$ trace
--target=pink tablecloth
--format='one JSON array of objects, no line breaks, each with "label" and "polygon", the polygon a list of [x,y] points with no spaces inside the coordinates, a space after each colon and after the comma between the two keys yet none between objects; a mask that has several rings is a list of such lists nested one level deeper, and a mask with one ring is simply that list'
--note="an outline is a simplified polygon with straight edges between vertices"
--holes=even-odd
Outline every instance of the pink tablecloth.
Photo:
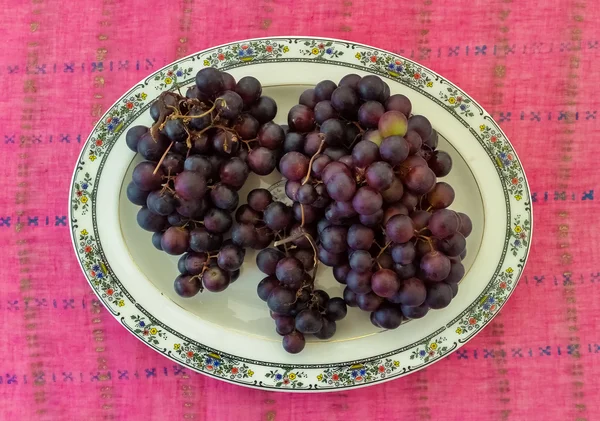
[{"label": "pink tablecloth", "polygon": [[[0,246],[5,258],[0,266],[0,418],[7,420],[165,420],[385,420],[390,419],[523,420],[599,420],[600,328],[600,280],[598,184],[600,180],[597,99],[600,9],[590,0],[556,0],[546,6],[540,1],[480,0],[390,2],[338,0],[313,1],[257,0],[252,2],[191,0],[157,1],[84,0],[73,2],[50,0],[0,1],[0,75],[4,92],[0,93]],[[259,36],[292,34],[338,37],[374,45],[414,58],[457,83],[493,113],[519,152],[532,186],[536,224],[532,253],[525,275],[508,304],[490,326],[455,354],[421,372],[376,387],[324,395],[278,394],[232,386],[179,368],[128,334],[96,301],[77,264],[70,242],[66,207],[71,173],[82,144],[97,118],[131,85],[175,58],[227,41]]]}]

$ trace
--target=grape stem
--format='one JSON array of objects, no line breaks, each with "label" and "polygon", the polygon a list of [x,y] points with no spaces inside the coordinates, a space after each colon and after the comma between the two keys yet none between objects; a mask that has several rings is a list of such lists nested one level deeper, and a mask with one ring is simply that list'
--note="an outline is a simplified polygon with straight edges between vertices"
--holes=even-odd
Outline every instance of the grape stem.
[{"label": "grape stem", "polygon": [[173,145],[175,143],[172,141],[169,145],[168,147],[163,154],[156,166],[153,172],[153,175],[155,175],[158,170],[166,157],[166,156]]},{"label": "grape stem", "polygon": [[303,185],[307,183],[309,181],[311,172],[312,165],[315,159],[321,152],[322,151],[325,144],[325,140],[326,139],[322,138],[318,150],[313,155],[310,160],[308,166],[308,170],[306,176],[303,181],[302,184]]},{"label": "grape stem", "polygon": [[304,205],[302,204],[300,204],[301,212],[301,227],[304,227],[305,223],[305,216]]},{"label": "grape stem", "polygon": [[392,241],[388,241],[382,248],[380,245],[380,250],[378,254],[375,259],[378,259],[384,252],[392,243]]}]

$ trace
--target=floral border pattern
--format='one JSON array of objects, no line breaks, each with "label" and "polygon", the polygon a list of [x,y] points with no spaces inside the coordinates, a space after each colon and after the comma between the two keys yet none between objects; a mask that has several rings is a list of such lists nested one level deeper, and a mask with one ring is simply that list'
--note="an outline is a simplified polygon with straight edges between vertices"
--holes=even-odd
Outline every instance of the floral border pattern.
[{"label": "floral border pattern", "polygon": [[[182,59],[156,72],[117,101],[95,126],[83,149],[74,174],[70,197],[70,223],[74,247],[85,275],[95,292],[108,309],[138,338],[173,360],[196,371],[239,384],[278,390],[312,390],[337,389],[371,384],[413,372],[447,355],[482,329],[501,308],[515,288],[527,257],[531,241],[531,199],[525,175],[514,149],[496,124],[466,93],[421,65],[400,56],[370,47],[336,40],[301,38],[272,38],[250,40],[217,47]],[[319,366],[299,370],[292,366],[268,367],[260,363],[222,354],[186,338],[149,316],[139,308],[103,259],[101,244],[89,231],[96,232],[95,193],[104,160],[125,129],[142,113],[146,111],[160,90],[176,88],[187,81],[202,67],[213,66],[225,69],[255,63],[284,61],[319,61],[372,71],[409,86],[442,105],[471,130],[496,165],[510,209],[511,222],[507,229],[505,244],[510,253],[504,256],[502,264],[479,299],[470,305],[462,315],[447,325],[443,336],[431,338],[385,357],[377,357],[350,364]]]}]

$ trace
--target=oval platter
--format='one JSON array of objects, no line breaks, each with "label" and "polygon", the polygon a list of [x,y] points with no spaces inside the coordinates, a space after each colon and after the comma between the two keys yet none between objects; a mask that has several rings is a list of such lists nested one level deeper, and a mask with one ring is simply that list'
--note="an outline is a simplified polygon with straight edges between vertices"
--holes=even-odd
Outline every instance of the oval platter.
[{"label": "oval platter", "polygon": [[[436,73],[404,57],[369,46],[339,40],[296,37],[251,39],[215,47],[176,61],[147,77],[122,96],[96,124],[80,155],[73,176],[69,198],[71,236],[76,254],[86,279],[105,307],[127,330],[156,351],[183,366],[218,379],[245,386],[272,390],[329,391],[371,385],[410,374],[435,362],[453,352],[480,332],[506,303],[521,276],[531,244],[532,218],[530,190],[520,160],[502,130],[484,109],[459,88]],[[414,112],[429,118],[440,135],[440,148],[451,154],[455,167],[446,179],[457,191],[452,209],[470,214],[475,229],[468,239],[468,255],[464,262],[467,271],[456,298],[444,310],[430,311],[425,318],[408,322],[393,331],[380,331],[369,323],[368,314],[352,308],[331,341],[309,340],[302,354],[291,355],[284,353],[265,304],[256,295],[256,284],[262,277],[255,265],[253,252],[248,251],[240,279],[222,294],[203,293],[192,299],[182,299],[172,291],[177,259],[157,251],[151,246],[150,234],[135,225],[136,208],[126,200],[125,191],[133,166],[141,159],[128,149],[123,138],[129,126],[152,124],[148,108],[163,90],[185,89],[194,82],[195,73],[209,65],[229,72],[237,79],[247,75],[256,76],[263,85],[263,94],[273,97],[278,103],[277,123],[285,124],[288,111],[303,90],[326,78],[337,81],[347,73],[375,74],[385,79],[393,93],[403,93],[412,100]],[[251,176],[239,195],[242,199],[250,189],[261,186],[270,188],[275,196],[282,199],[281,175],[275,174],[265,177]],[[340,296],[343,289],[332,277],[330,268],[321,268],[316,282],[332,296]]]}]

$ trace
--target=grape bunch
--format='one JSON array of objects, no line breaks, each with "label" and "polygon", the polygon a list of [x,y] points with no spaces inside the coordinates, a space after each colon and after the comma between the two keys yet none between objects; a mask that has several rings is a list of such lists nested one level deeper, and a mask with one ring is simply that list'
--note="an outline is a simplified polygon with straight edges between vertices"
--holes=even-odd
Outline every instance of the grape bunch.
[{"label": "grape bunch", "polygon": [[317,229],[316,254],[321,263],[332,267],[335,280],[346,285],[343,296],[347,305],[369,312],[371,321],[375,326],[387,329],[397,328],[403,320],[423,317],[431,309],[445,308],[457,293],[458,283],[466,273],[461,261],[466,256],[466,238],[473,228],[467,215],[448,209],[456,197],[453,187],[437,179],[448,175],[453,165],[449,153],[437,149],[439,136],[425,116],[412,114],[412,104],[406,96],[399,94],[391,95],[388,85],[378,77],[349,74],[338,83],[326,80],[303,92],[297,104],[288,113],[289,130],[283,144],[284,154],[279,163],[279,170],[286,179],[285,193],[300,209],[302,230]]},{"label": "grape bunch", "polygon": [[[126,135],[126,144],[145,159],[134,168],[131,181],[127,187],[127,196],[131,202],[142,207],[136,216],[140,228],[153,232],[152,243],[158,249],[172,255],[182,255],[178,264],[180,274],[174,281],[175,292],[183,297],[192,297],[204,289],[214,292],[222,291],[238,278],[247,247],[263,248],[269,245],[274,235],[268,227],[255,225],[255,211],[244,205],[238,209],[239,191],[251,172],[265,176],[274,170],[281,155],[285,136],[284,129],[272,121],[278,111],[274,100],[262,94],[262,86],[257,79],[247,76],[236,81],[230,74],[206,67],[197,73],[194,86],[188,89],[185,96],[175,92],[163,92],[151,106],[150,113],[154,121],[152,127],[138,126],[130,128]],[[235,225],[231,216],[237,209]]]}]

